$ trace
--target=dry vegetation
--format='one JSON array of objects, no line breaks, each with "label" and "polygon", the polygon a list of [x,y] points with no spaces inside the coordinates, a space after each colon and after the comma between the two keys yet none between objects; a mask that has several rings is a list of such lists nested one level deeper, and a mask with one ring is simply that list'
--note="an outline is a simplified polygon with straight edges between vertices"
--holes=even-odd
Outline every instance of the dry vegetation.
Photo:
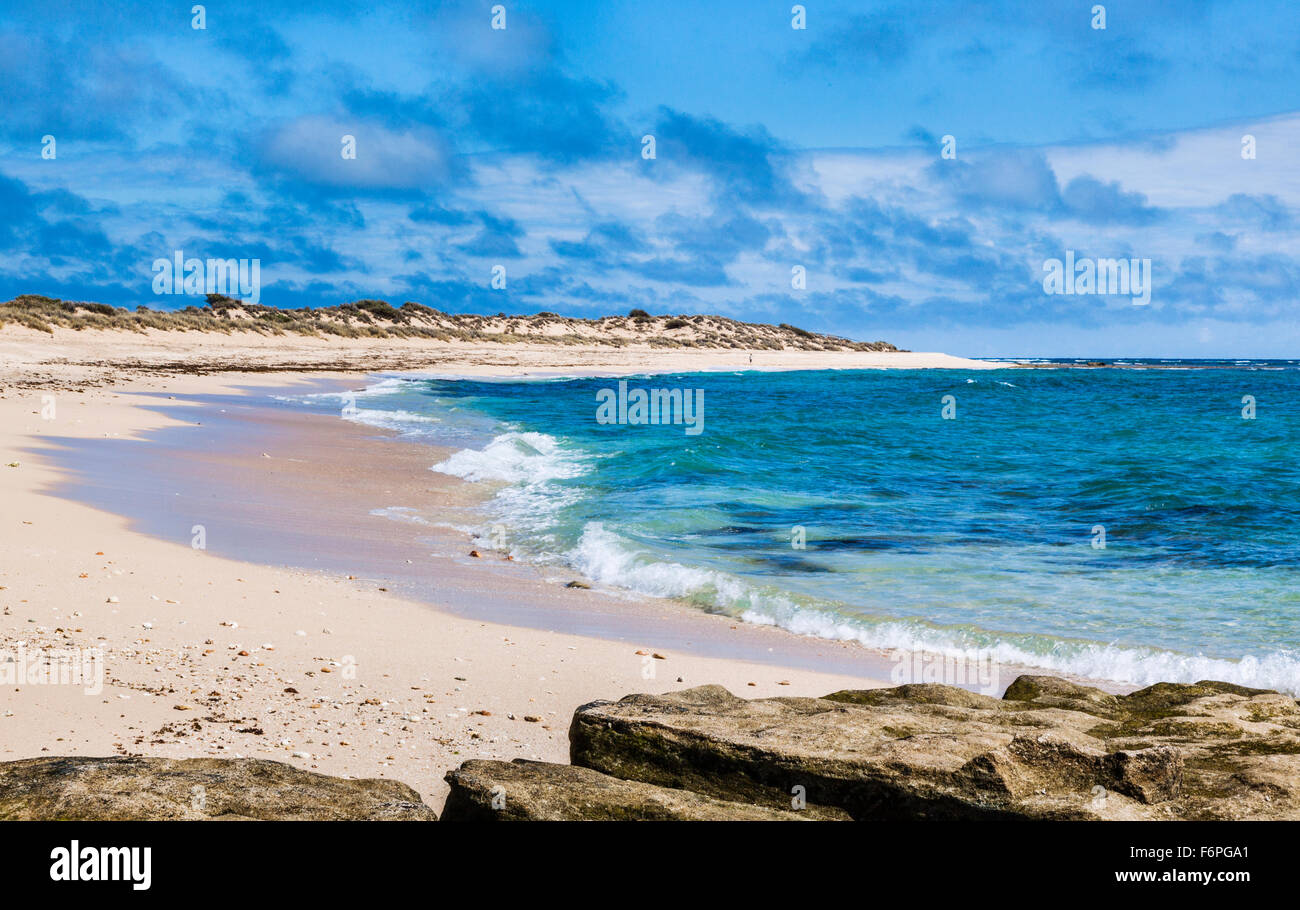
[{"label": "dry vegetation", "polygon": [[65,301],[37,295],[23,295],[0,305],[0,325],[14,324],[49,333],[58,326],[75,330],[178,331],[355,338],[413,338],[448,341],[484,341],[621,346],[636,344],[668,348],[727,348],[747,350],[896,351],[894,346],[885,342],[861,342],[810,332],[784,323],[778,326],[746,323],[711,315],[653,316],[635,309],[626,316],[611,316],[593,320],[564,317],[545,312],[527,316],[448,314],[411,301],[397,307],[380,300],[361,300],[333,307],[288,310],[246,303],[219,295],[208,295],[206,306],[164,312],[141,306],[133,310],[96,303]]}]

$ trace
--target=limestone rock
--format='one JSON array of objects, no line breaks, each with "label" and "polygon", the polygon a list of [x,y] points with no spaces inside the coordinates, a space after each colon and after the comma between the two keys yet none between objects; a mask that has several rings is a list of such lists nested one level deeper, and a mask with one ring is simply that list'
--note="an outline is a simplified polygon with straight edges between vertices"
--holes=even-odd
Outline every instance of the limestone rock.
[{"label": "limestone rock", "polygon": [[740,699],[717,685],[662,695],[630,695],[617,702],[597,702],[578,708],[570,729],[571,762],[614,776],[774,808],[788,806],[792,789],[803,786],[809,804],[843,808],[857,819],[938,818],[1137,819],[1300,818],[1300,705],[1287,695],[1217,682],[1158,684],[1122,697],[1052,677],[1027,676],[1016,679],[1002,700],[937,684],[834,693],[823,698]]},{"label": "limestone rock", "polygon": [[442,821],[534,820],[557,821],[586,820],[727,820],[760,821],[848,820],[847,813],[816,807],[795,811],[788,800],[784,809],[761,807],[716,799],[697,793],[622,780],[581,767],[520,760],[514,762],[471,760],[445,776],[452,788],[442,813]]},{"label": "limestone rock", "polygon": [[435,821],[437,816],[411,787],[397,781],[374,779],[345,779],[304,771],[283,763],[257,759],[175,759],[144,757],[48,757],[0,763],[0,820],[422,820]]}]

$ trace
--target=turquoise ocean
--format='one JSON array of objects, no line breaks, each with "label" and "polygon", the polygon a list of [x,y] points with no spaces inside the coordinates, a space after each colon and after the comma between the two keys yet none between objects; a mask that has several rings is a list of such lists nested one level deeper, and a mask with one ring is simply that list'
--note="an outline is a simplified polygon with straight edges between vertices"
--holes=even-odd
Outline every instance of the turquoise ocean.
[{"label": "turquoise ocean", "polygon": [[[678,390],[703,407],[698,434],[683,424],[608,423],[597,419],[600,400],[617,392],[619,378],[593,377],[487,381],[455,377],[383,377],[341,405],[346,419],[395,430],[413,442],[455,449],[449,457],[431,457],[429,469],[483,485],[489,496],[469,529],[526,561],[569,568],[611,589],[682,600],[702,610],[876,648],[985,653],[994,659],[1132,684],[1212,678],[1300,693],[1300,361],[1131,361],[1112,369],[1072,369],[1065,363],[971,371],[720,372],[621,377],[628,389]],[[439,522],[413,504],[376,503],[400,519]],[[339,395],[304,399],[311,409],[340,412]]]}]

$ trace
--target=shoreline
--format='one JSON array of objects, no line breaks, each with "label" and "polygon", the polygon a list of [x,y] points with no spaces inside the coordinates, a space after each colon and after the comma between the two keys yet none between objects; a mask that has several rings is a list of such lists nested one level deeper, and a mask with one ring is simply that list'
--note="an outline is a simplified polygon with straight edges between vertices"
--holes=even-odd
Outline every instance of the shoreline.
[{"label": "shoreline", "polygon": [[[5,462],[20,465],[0,472],[0,493],[11,506],[0,546],[0,650],[102,649],[105,677],[102,692],[66,685],[19,685],[0,716],[5,761],[48,754],[261,757],[339,776],[392,778],[411,784],[431,806],[439,806],[448,791],[442,775],[468,758],[567,760],[567,720],[578,705],[635,691],[659,693],[714,682],[749,696],[807,695],[887,683],[864,672],[836,673],[688,651],[684,644],[702,636],[693,628],[682,637],[610,638],[473,619],[379,589],[388,586],[319,570],[280,568],[235,560],[133,530],[128,519],[52,493],[67,476],[36,451],[54,437],[139,442],[152,431],[182,423],[152,409],[158,405],[178,407],[171,395],[229,393],[228,378],[189,377],[134,379],[110,388],[55,395],[57,417],[44,421],[42,392],[6,393],[0,402]],[[734,634],[756,641],[789,633],[740,624]],[[590,606],[592,593],[537,583],[533,589],[559,592]],[[301,375],[261,376],[278,387],[299,382]],[[480,565],[474,567],[486,590],[494,586]],[[635,604],[614,604],[632,616]]]},{"label": "shoreline", "polygon": [[[818,638],[702,610],[684,603],[601,585],[571,568],[518,561],[467,531],[448,524],[399,521],[385,514],[417,502],[420,510],[477,523],[488,492],[481,485],[429,469],[456,450],[405,439],[392,430],[297,409],[268,407],[267,396],[347,389],[353,382],[311,375],[303,389],[241,384],[236,402],[182,395],[158,411],[183,415],[186,422],[119,446],[94,440],[47,453],[66,474],[80,461],[96,465],[77,481],[64,481],[58,494],[126,518],[131,529],[158,539],[187,543],[195,521],[203,524],[208,553],[241,562],[346,577],[463,618],[611,639],[651,638],[711,656],[813,670],[830,666],[840,673],[875,680],[886,679],[892,662],[886,652],[853,642]],[[571,581],[590,586],[570,589]]]},{"label": "shoreline", "polygon": [[[239,376],[198,359],[143,367],[136,351],[124,361],[94,361],[88,349],[68,358],[27,347],[27,359],[7,362],[0,399],[6,461],[20,464],[0,474],[16,525],[0,544],[8,570],[0,572],[0,646],[103,648],[108,671],[104,692],[92,698],[63,687],[23,687],[3,717],[7,760],[44,754],[265,757],[344,777],[389,777],[411,784],[436,808],[448,791],[441,775],[467,758],[567,761],[565,722],[579,704],[634,692],[657,694],[705,683],[719,683],[742,697],[820,696],[839,689],[893,685],[889,655],[853,642],[813,638],[648,597],[563,587],[576,573],[507,562],[488,551],[471,560],[472,540],[463,532],[423,527],[394,547],[400,523],[370,514],[373,504],[355,489],[358,474],[397,490],[393,503],[416,487],[445,509],[473,508],[476,485],[428,471],[439,450],[378,428],[289,409],[257,412],[257,396],[272,391],[354,387],[387,370],[275,370],[241,362]],[[207,472],[207,499],[276,513],[261,533],[284,553],[315,553],[315,564],[279,566],[280,559],[227,550],[218,529],[207,552],[189,546],[194,517],[175,507],[175,525],[165,535],[74,489],[94,478],[78,462],[136,477],[117,494],[180,493],[165,471],[151,471],[169,456],[183,473]],[[313,532],[313,515],[295,515],[295,499],[334,514],[343,502],[366,503],[349,526],[369,548],[344,572],[339,557],[292,535]],[[477,350],[453,367],[458,375],[548,375],[524,356],[501,364],[498,353]],[[573,353],[549,375],[613,375],[660,371]],[[438,590],[417,591],[393,577],[433,548]],[[196,444],[199,423],[242,442],[238,452]],[[215,418],[233,405],[244,424],[234,435]],[[1031,668],[1001,665],[1000,688]],[[14,350],[14,332],[0,332],[0,352]],[[58,405],[55,420],[41,419],[49,397]],[[1119,693],[1134,687],[1102,680],[1100,686]],[[707,358],[696,355],[687,370],[709,368]],[[815,368],[793,360],[773,369]],[[368,562],[381,551],[389,565]]]},{"label": "shoreline", "polygon": [[205,375],[218,373],[273,374],[352,373],[366,375],[389,371],[442,373],[469,376],[602,373],[608,375],[747,369],[764,370],[839,369],[1004,369],[1008,366],[939,353],[733,348],[667,348],[641,342],[626,345],[441,341],[413,338],[350,338],[145,330],[141,331],[54,328],[48,333],[20,326],[0,325],[0,387],[62,389],[108,385],[121,376]]},{"label": "shoreline", "polygon": [[[489,494],[484,486],[428,469],[455,450],[404,439],[392,430],[297,408],[268,408],[267,397],[347,390],[357,383],[350,377],[299,377],[294,388],[241,385],[239,396],[188,395],[149,408],[176,416],[175,434],[168,440],[163,429],[125,451],[111,443],[50,453],[66,472],[80,460],[98,466],[77,482],[65,482],[62,494],[128,518],[131,529],[165,540],[188,541],[193,522],[202,521],[210,552],[233,560],[353,578],[464,618],[623,641],[650,640],[705,656],[842,674],[883,683],[897,664],[897,652],[848,639],[825,638],[703,610],[689,604],[602,585],[568,567],[517,562],[467,530],[435,524],[399,522],[384,514],[401,509],[463,516],[470,525],[482,521],[478,508]],[[1002,661],[999,693],[1015,674],[1045,669]],[[1064,673],[1067,677],[1123,692],[1128,684]],[[168,495],[148,506],[152,486],[165,485]],[[304,503],[330,517],[318,521]],[[988,689],[971,681],[966,688]]]}]

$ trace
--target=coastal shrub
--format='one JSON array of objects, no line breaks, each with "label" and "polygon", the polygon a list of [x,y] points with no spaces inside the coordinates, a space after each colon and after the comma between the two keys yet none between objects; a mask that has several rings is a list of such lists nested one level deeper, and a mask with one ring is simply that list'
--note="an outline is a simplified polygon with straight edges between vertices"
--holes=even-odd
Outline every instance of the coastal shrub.
[{"label": "coastal shrub", "polygon": [[[174,310],[155,310],[141,304],[132,309],[91,302],[65,301],[41,295],[21,295],[0,305],[0,325],[12,324],[52,334],[55,328],[134,331],[249,332],[264,335],[294,334],[348,338],[424,338],[433,340],[470,342],[485,340],[502,343],[594,344],[620,348],[633,344],[667,347],[885,351],[898,350],[885,342],[859,342],[810,332],[787,324],[779,326],[749,324],[718,316],[682,315],[664,319],[662,331],[655,331],[656,319],[639,307],[628,312],[637,332],[631,337],[617,337],[612,331],[628,329],[627,317],[610,316],[597,319],[565,318],[548,311],[532,316],[449,314],[408,300],[399,310],[382,300],[364,300],[327,307],[287,309],[245,302],[213,293],[202,307],[190,306]],[[542,325],[554,325],[559,318],[567,330],[554,336],[540,331]],[[694,325],[698,338],[663,334]]]},{"label": "coastal shrub", "polygon": [[240,301],[221,294],[212,293],[207,295],[206,297],[208,308],[220,312],[242,306]]},{"label": "coastal shrub", "polygon": [[353,305],[360,310],[367,312],[381,318],[394,322],[402,322],[406,319],[405,315],[385,301],[368,299],[356,301]]}]

